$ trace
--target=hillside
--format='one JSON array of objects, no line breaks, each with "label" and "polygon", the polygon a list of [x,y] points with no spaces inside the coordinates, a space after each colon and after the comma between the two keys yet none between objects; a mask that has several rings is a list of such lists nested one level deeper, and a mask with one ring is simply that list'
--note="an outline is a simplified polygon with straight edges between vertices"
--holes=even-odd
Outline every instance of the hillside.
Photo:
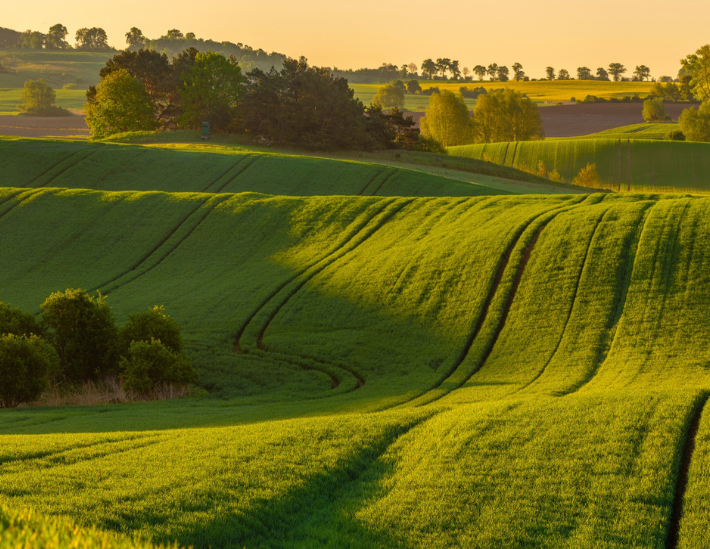
[{"label": "hillside", "polygon": [[255,192],[284,195],[470,196],[508,194],[590,192],[586,189],[557,184],[520,171],[474,160],[445,157],[446,161],[432,154],[403,151],[392,153],[362,153],[328,157],[308,156],[292,152],[275,152],[271,149],[216,142],[204,144],[190,132],[167,132],[158,134],[127,136],[126,139],[159,138],[165,142],[132,145],[115,142],[92,143],[8,138],[0,139],[0,185],[18,187],[60,187],[105,190],[143,190],[209,192]]},{"label": "hillside", "polygon": [[[1,499],[13,509],[31,507],[49,517],[59,515],[76,523],[198,547],[347,547],[663,547],[680,522],[680,547],[701,547],[710,523],[704,496],[710,440],[708,413],[700,414],[710,387],[710,333],[706,311],[710,300],[710,199],[677,196],[625,195],[441,198],[329,196],[281,197],[250,193],[229,194],[5,188],[0,193],[0,299],[34,311],[48,293],[68,286],[102,290],[118,317],[160,302],[183,326],[189,350],[210,397],[141,405],[67,409],[22,409],[0,412]],[[685,442],[696,420],[700,422],[692,457]]]},{"label": "hillside", "polygon": [[629,134],[623,140],[620,135],[613,139],[605,138],[600,133],[598,138],[562,139],[529,142],[470,145],[449,148],[450,155],[481,159],[488,158],[494,163],[517,168],[536,169],[541,160],[549,171],[555,169],[569,182],[587,163],[595,163],[599,174],[607,188],[611,188],[641,192],[681,192],[702,193],[710,190],[710,145],[703,143],[677,142],[655,140],[635,139]]}]

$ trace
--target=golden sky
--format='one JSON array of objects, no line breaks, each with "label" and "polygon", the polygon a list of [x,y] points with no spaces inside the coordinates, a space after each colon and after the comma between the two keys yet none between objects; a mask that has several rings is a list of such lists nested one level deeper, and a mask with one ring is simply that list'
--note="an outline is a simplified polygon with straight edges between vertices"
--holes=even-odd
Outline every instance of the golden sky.
[{"label": "golden sky", "polygon": [[709,42],[710,0],[594,0],[586,2],[571,0],[359,0],[355,2],[332,0],[265,0],[261,1],[219,0],[156,2],[133,0],[103,4],[90,0],[29,0],[21,3],[2,0],[0,26],[23,30],[44,30],[59,21],[68,27],[73,43],[73,34],[80,27],[100,26],[108,32],[110,45],[125,46],[124,33],[134,25],[150,37],[158,37],[171,28],[196,33],[198,37],[246,43],[253,47],[294,56],[306,55],[312,64],[343,68],[375,67],[384,62],[420,64],[425,57],[459,59],[462,67],[493,63],[510,66],[520,61],[529,77],[542,77],[547,65],[575,73],[578,66],[605,67],[611,62],[622,62],[631,70],[640,63],[649,66],[654,77],[677,74],[680,58]]}]

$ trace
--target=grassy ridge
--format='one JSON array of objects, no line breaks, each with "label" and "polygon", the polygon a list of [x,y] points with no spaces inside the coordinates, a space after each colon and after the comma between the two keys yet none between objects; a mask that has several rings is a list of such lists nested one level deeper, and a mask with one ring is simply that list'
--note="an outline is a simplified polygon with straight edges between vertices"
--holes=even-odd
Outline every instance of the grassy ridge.
[{"label": "grassy ridge", "polygon": [[[678,196],[618,195],[511,197],[365,197],[388,176],[371,172],[362,196],[279,197],[252,193],[179,193],[43,188],[2,189],[0,199],[0,258],[0,299],[31,310],[50,292],[70,285],[103,290],[119,318],[159,302],[183,325],[188,349],[212,397],[161,404],[80,409],[23,409],[0,413],[0,498],[14,509],[29,508],[107,530],[143,535],[154,542],[207,546],[510,547],[661,547],[668,535],[684,439],[702,394],[710,389],[707,305],[710,301],[710,200]],[[690,470],[681,544],[697,547],[710,523],[703,506],[708,423],[703,417]],[[238,168],[232,156],[210,178]]]},{"label": "grassy ridge", "polygon": [[622,190],[630,189],[639,192],[707,192],[710,188],[710,149],[708,144],[635,139],[603,139],[594,139],[549,140],[536,142],[500,143],[452,147],[449,154],[479,159],[490,158],[491,162],[517,168],[537,170],[539,161],[544,162],[548,171],[557,170],[568,182],[588,163],[596,163],[598,172],[607,188],[618,188],[620,182]]}]

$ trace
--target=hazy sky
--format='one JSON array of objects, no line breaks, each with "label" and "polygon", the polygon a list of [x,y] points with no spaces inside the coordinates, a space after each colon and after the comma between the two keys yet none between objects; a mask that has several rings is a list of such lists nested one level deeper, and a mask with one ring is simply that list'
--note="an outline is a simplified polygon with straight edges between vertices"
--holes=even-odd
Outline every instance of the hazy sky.
[{"label": "hazy sky", "polygon": [[462,67],[493,63],[509,66],[520,61],[529,77],[542,77],[547,64],[574,73],[579,66],[597,67],[620,61],[632,70],[636,65],[645,64],[651,68],[653,76],[676,75],[680,58],[709,42],[710,0],[594,0],[587,2],[572,0],[358,0],[351,2],[332,0],[274,0],[252,1],[218,0],[155,2],[128,0],[117,3],[97,4],[95,0],[31,0],[20,2],[3,1],[0,26],[23,30],[45,30],[59,21],[68,27],[73,42],[74,32],[81,27],[100,26],[108,32],[110,45],[125,47],[124,33],[135,25],[151,38],[160,36],[169,28],[196,33],[198,37],[246,43],[253,47],[294,56],[306,55],[312,64],[345,68],[374,67],[384,62],[421,64],[424,58],[447,57],[460,60]]}]

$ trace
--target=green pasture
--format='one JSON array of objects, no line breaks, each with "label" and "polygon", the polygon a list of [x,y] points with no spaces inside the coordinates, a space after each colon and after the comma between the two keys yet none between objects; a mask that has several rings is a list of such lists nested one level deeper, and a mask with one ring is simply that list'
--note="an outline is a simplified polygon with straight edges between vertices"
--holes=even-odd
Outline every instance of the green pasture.
[{"label": "green pasture", "polygon": [[[651,92],[653,82],[614,82],[569,80],[571,81],[549,81],[545,80],[522,82],[510,81],[506,82],[474,81],[469,82],[457,81],[433,81],[419,80],[420,86],[424,89],[436,87],[458,93],[461,87],[466,87],[470,88],[483,87],[489,91],[509,88],[527,95],[532,101],[541,105],[548,104],[567,103],[573,98],[581,100],[588,95],[592,95],[606,99],[614,97],[620,98],[637,94],[643,97]],[[350,84],[356,96],[364,103],[369,105],[379,89],[383,84]],[[425,110],[428,104],[429,96],[405,94],[405,110],[416,112],[421,112]],[[464,99],[471,110],[476,104],[476,99]]]},{"label": "green pasture", "polygon": [[[58,288],[81,287],[104,292],[118,319],[159,302],[182,324],[188,348],[208,395],[178,401],[88,408],[24,408],[0,412],[0,501],[15,513],[34,509],[32,529],[61,537],[62,523],[94,528],[88,535],[121,544],[132,538],[197,547],[511,547],[663,547],[668,536],[686,435],[710,387],[710,333],[706,311],[710,298],[710,199],[675,196],[639,195],[437,197],[277,196],[263,194],[71,189],[27,186],[0,191],[0,274],[0,299],[36,312],[43,297]],[[710,522],[704,495],[710,437],[704,413],[688,475],[679,547],[702,547]],[[0,522],[0,540],[24,540],[16,518]]]},{"label": "green pasture", "polygon": [[[56,89],[56,105],[69,110],[77,112],[83,111],[86,100],[86,91],[81,89],[75,90],[70,90]],[[23,85],[17,88],[0,88],[0,115],[12,115],[19,114],[18,106],[22,101],[22,88]]]},{"label": "green pasture", "polygon": [[[644,123],[640,124],[636,124],[614,128],[596,133],[578,137],[580,139],[645,139],[664,140],[670,131],[680,130],[680,126],[676,123]],[[577,139],[575,138],[552,138],[555,139]]]},{"label": "green pasture", "polygon": [[710,145],[702,143],[662,141],[657,139],[633,139],[634,131],[611,139],[598,134],[597,138],[562,139],[528,142],[469,145],[449,148],[450,155],[481,159],[488,159],[493,163],[516,168],[537,170],[539,162],[543,161],[548,171],[557,170],[567,181],[571,181],[580,170],[589,163],[595,163],[599,174],[606,188],[646,192],[679,192],[704,193],[710,191]]},{"label": "green pasture", "polygon": [[56,89],[61,88],[66,84],[74,84],[79,88],[86,88],[99,82],[99,70],[104,67],[107,60],[112,57],[113,53],[101,52],[67,51],[50,51],[12,49],[8,50],[0,50],[0,64],[5,68],[5,72],[0,73],[0,88],[23,88],[25,80],[42,78]]}]

